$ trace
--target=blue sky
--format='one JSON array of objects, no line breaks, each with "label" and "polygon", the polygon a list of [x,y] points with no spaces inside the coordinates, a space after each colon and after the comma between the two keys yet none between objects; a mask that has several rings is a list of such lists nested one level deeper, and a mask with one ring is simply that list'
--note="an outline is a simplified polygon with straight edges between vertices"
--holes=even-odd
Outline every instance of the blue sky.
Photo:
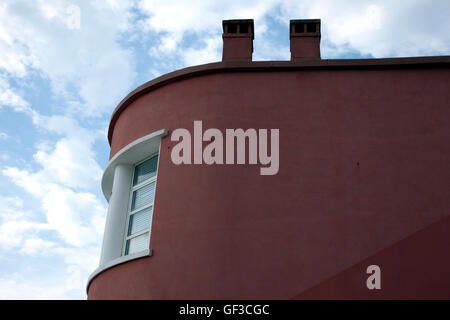
[{"label": "blue sky", "polygon": [[1,0],[0,5],[0,299],[84,299],[87,276],[98,266],[107,205],[101,193],[100,180],[109,155],[109,147],[106,136],[109,119],[114,108],[127,93],[139,85],[165,73],[188,66],[218,61],[222,58],[221,20],[226,19],[253,18],[255,23],[254,60],[289,60],[288,24],[290,19],[322,18],[321,58],[372,58],[412,56],[450,55],[450,0],[420,0],[396,1],[372,0],[346,1],[342,0],[288,1],[267,0],[263,1],[199,1],[145,0],[99,1]]}]

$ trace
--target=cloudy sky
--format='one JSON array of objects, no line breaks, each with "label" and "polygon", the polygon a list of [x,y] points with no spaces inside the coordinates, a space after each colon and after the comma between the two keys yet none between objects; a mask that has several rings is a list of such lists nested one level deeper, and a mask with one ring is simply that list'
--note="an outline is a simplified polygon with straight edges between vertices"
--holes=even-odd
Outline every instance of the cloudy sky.
[{"label": "cloudy sky", "polygon": [[106,133],[111,112],[122,98],[135,87],[162,74],[188,66],[221,60],[221,19],[254,18],[255,25],[254,60],[289,60],[288,24],[290,19],[322,18],[322,58],[373,58],[411,56],[450,55],[450,0],[367,0],[349,1],[316,0],[312,1],[242,0],[211,1],[135,0],[73,1],[41,0],[0,0],[0,299],[86,299],[85,288],[87,277],[98,265],[107,204],[101,193],[100,179],[110,153]]}]

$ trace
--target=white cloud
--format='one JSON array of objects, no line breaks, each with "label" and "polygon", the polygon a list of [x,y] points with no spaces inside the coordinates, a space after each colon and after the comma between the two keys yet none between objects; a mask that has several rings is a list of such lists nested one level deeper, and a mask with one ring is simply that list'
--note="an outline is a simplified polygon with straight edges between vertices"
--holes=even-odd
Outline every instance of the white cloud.
[{"label": "white cloud", "polygon": [[150,30],[158,32],[166,32],[171,34],[189,32],[202,32],[209,31],[213,32],[221,29],[221,21],[224,19],[244,19],[251,18],[257,20],[261,19],[274,8],[278,1],[262,1],[254,0],[242,2],[238,0],[218,1],[209,1],[195,0],[191,1],[163,0],[142,0],[139,5],[140,9],[149,16],[145,24]]},{"label": "white cloud", "polygon": [[[100,250],[97,239],[90,244],[78,247],[62,242],[45,239],[50,232],[54,232],[59,223],[53,221],[37,222],[35,218],[36,213],[24,210],[24,199],[16,196],[12,197],[0,196],[0,246],[2,250],[2,260],[4,266],[5,260],[14,261],[14,273],[10,274],[3,270],[0,279],[0,299],[85,299],[86,278],[98,265]],[[90,232],[99,235],[103,226],[103,219],[98,219],[102,214],[95,213],[98,205],[92,195],[83,194],[75,199],[78,203],[82,202],[81,207],[75,207],[85,211],[92,215],[91,221],[94,226]],[[58,202],[55,206],[63,216],[66,208]],[[45,266],[46,272],[42,272],[42,266],[29,264],[32,259]],[[21,256],[26,258],[26,263],[16,259]],[[46,270],[54,268],[55,273]],[[55,195],[47,197],[55,199]],[[67,228],[67,224],[62,227]]]},{"label": "white cloud", "polygon": [[222,47],[222,39],[218,37],[214,36],[206,39],[203,42],[204,46],[200,48],[188,48],[182,51],[181,55],[183,60],[186,65],[196,65],[213,62],[221,60],[221,56],[218,49]]},{"label": "white cloud", "polygon": [[322,22],[322,32],[323,56],[336,56],[346,52],[341,50],[346,47],[357,51],[363,54],[369,54],[375,57],[431,55],[449,54],[450,36],[448,32],[450,28],[450,21],[445,17],[450,8],[450,2],[443,0],[433,0],[429,1],[415,0],[408,1],[368,0],[355,1],[343,0],[339,1],[327,0],[305,2],[291,1],[282,3],[283,17],[291,16],[293,18],[320,18]]},{"label": "white cloud", "polygon": [[[115,105],[129,90],[135,76],[133,68],[133,57],[130,51],[122,48],[118,42],[121,34],[129,28],[131,1],[108,1],[86,2],[56,1],[37,1],[16,0],[3,2],[0,6],[0,68],[9,74],[18,77],[24,77],[30,69],[36,69],[50,79],[54,92],[69,98],[68,88],[74,86],[77,93],[83,101],[74,112],[89,116],[96,116],[113,109]],[[80,28],[69,27],[74,5],[80,9]],[[15,96],[8,96],[4,99],[12,100]]]},{"label": "white cloud", "polygon": [[[93,194],[89,192],[74,191],[65,185],[52,182],[52,179],[46,176],[46,169],[33,173],[13,167],[7,167],[1,171],[6,176],[12,179],[13,182],[20,186],[33,195],[41,202],[41,206],[45,213],[46,223],[46,228],[57,231],[63,240],[68,244],[79,247],[90,244],[97,244],[101,243],[101,236],[103,231],[106,209],[102,202]],[[5,231],[4,236],[9,238],[14,236],[15,231],[24,233],[27,229],[34,229],[42,224],[36,225],[32,223],[24,224],[24,221],[7,221],[2,226]]]},{"label": "white cloud", "polygon": [[19,251],[21,253],[27,255],[33,255],[39,252],[46,251],[50,248],[54,247],[55,243],[53,242],[44,240],[40,238],[28,238],[24,243],[22,247]]},{"label": "white cloud", "polygon": [[93,144],[100,136],[96,133],[81,127],[78,124],[74,119],[62,116],[53,116],[49,117],[40,117],[37,125],[46,129],[65,136],[57,141],[53,150],[49,150],[48,144],[41,145],[33,158],[44,168],[38,174],[44,176],[42,180],[49,181],[54,181],[69,187],[86,189],[98,185],[101,177],[102,171],[95,159],[95,154],[93,150]]},{"label": "white cloud", "polygon": [[9,84],[6,80],[4,75],[0,74],[0,108],[3,106],[15,107],[19,111],[23,110],[21,109],[23,108],[27,108],[28,107],[28,103],[18,94],[11,88]]},{"label": "white cloud", "polygon": [[[103,132],[99,130],[89,130],[80,126],[76,120],[69,116],[43,116],[30,107],[26,100],[15,100],[8,105],[16,111],[25,113],[30,117],[37,128],[62,136],[55,142],[45,140],[38,143],[34,159],[41,168],[36,170],[6,167],[1,170],[3,174],[34,197],[40,204],[40,208],[35,206],[32,212],[23,209],[26,197],[0,197],[0,246],[6,254],[16,252],[22,255],[37,256],[43,261],[48,257],[60,256],[61,268],[66,268],[66,273],[58,275],[62,277],[51,286],[35,283],[35,277],[21,277],[17,280],[6,278],[0,279],[0,286],[10,288],[6,291],[0,290],[0,298],[81,298],[85,296],[84,292],[87,278],[98,264],[101,239],[104,227],[106,208],[104,204],[90,189],[98,190],[102,171],[95,159],[93,145]],[[45,275],[49,282],[57,280],[58,276]],[[59,241],[47,240],[51,235],[54,240],[57,234]],[[46,290],[44,294],[38,288]],[[75,258],[66,255],[76,255]]]},{"label": "white cloud", "polygon": [[[132,53],[119,44],[119,36],[128,29],[129,12],[132,1],[80,2],[80,28],[68,23],[71,1],[5,1],[0,4],[0,107],[5,106],[29,116],[39,131],[55,133],[60,137],[55,141],[46,140],[38,144],[33,158],[40,169],[8,167],[2,169],[2,173],[27,192],[21,197],[0,197],[0,244],[3,254],[13,258],[15,254],[40,257],[41,261],[58,257],[66,271],[58,275],[47,274],[41,276],[47,281],[40,281],[36,275],[28,276],[23,268],[16,276],[8,275],[0,279],[0,298],[50,298],[83,297],[87,276],[97,266],[106,210],[104,203],[91,190],[99,190],[99,181],[102,171],[95,159],[94,143],[99,136],[99,130],[89,130],[79,125],[75,117],[97,116],[113,109],[116,103],[127,93],[135,76]],[[17,84],[27,82],[30,71],[38,71],[41,78],[50,80],[52,91],[68,102],[60,105],[57,111],[65,116],[45,116],[37,111],[40,105],[31,105],[22,96],[19,89],[12,86],[10,80],[14,79]],[[40,206],[34,206],[32,211],[24,209],[37,201]],[[34,200],[28,199],[30,194]]]},{"label": "white cloud", "polygon": [[[36,299],[40,300],[59,299],[85,299],[86,274],[84,269],[75,264],[70,264],[55,274],[51,274],[37,270],[30,272],[23,273],[15,272],[11,274],[3,275],[0,279],[0,299]],[[71,252],[74,253],[78,254],[78,252]]]},{"label": "white cloud", "polygon": [[47,186],[48,192],[42,199],[42,203],[43,207],[46,212],[46,217],[49,225],[56,230],[57,230],[66,242],[72,245],[80,247],[90,244],[100,244],[104,226],[104,221],[106,209],[96,196],[90,193],[74,192],[67,188],[62,188],[55,185]]},{"label": "white cloud", "polygon": [[81,248],[73,247],[58,247],[51,249],[54,253],[63,257],[65,263],[70,266],[74,266],[80,269],[86,276],[82,281],[83,292],[87,283],[87,276],[91,273],[97,268],[99,264],[100,254],[100,246],[89,245],[91,246],[79,247]]},{"label": "white cloud", "polygon": [[[101,243],[101,236],[103,232],[106,209],[103,203],[96,195],[89,191],[93,188],[97,190],[101,176],[102,170],[96,161],[93,145],[98,136],[97,130],[93,132],[79,126],[77,121],[67,116],[42,116],[35,112],[34,121],[36,126],[63,136],[53,145],[48,141],[38,144],[38,150],[34,155],[34,159],[41,169],[34,171],[12,167],[6,167],[2,169],[2,174],[32,195],[41,203],[41,207],[45,214],[45,228],[57,232],[66,244],[79,247],[87,245]],[[14,233],[23,233],[31,229],[40,230],[44,229],[41,223],[37,224],[27,221],[7,221],[0,226],[6,231],[2,234],[8,243],[22,244],[22,236],[13,241]],[[10,202],[18,198],[4,198],[3,208],[7,208],[6,199]]]},{"label": "white cloud", "polygon": [[2,213],[1,210],[4,208],[10,208],[14,210],[17,209],[22,208],[23,204],[23,200],[20,198],[16,196],[10,197],[0,196],[0,217]]},{"label": "white cloud", "polygon": [[27,115],[31,118],[33,122],[37,121],[38,117],[38,113],[30,107],[29,103],[25,100],[17,93],[11,87],[6,79],[6,77],[0,73],[0,110],[4,106],[8,107],[15,111],[15,112],[19,112],[23,113]]},{"label": "white cloud", "polygon": [[[268,17],[286,25],[286,38],[289,18],[322,18],[322,56],[335,57],[351,50],[377,57],[449,54],[450,20],[445,17],[450,5],[446,0],[421,1],[417,0],[405,1],[370,0],[352,1],[319,0],[308,2],[271,0],[267,1],[204,1],[146,0],[138,1],[137,6],[146,17],[143,21],[132,23],[136,18],[132,13],[134,1],[111,1],[74,3],[80,8],[80,28],[68,28],[73,3],[68,1],[42,1],[9,0],[0,4],[0,68],[10,75],[24,77],[30,69],[37,69],[51,81],[54,91],[61,94],[68,100],[73,100],[68,112],[90,116],[102,114],[111,110],[128,91],[135,75],[132,50],[123,48],[117,40],[126,32],[138,34],[142,25],[145,31],[156,32],[158,36],[150,51],[153,55],[162,59],[179,59],[184,66],[220,60],[221,37],[221,20],[233,18],[254,18],[256,31],[255,46],[258,50],[254,54],[256,59],[285,59],[289,57],[288,46],[278,48],[276,39],[272,39],[268,25]],[[24,101],[10,89],[2,90],[0,82],[0,102],[24,107]],[[73,85],[82,102],[66,91]],[[194,39],[192,43],[182,42],[187,38]],[[153,74],[159,74],[153,66]]]},{"label": "white cloud", "polygon": [[[3,174],[34,197],[40,203],[40,207],[34,207],[33,211],[24,210],[24,206],[30,202],[27,196],[0,197],[0,245],[5,255],[19,254],[28,258],[34,257],[45,264],[46,259],[52,264],[57,260],[60,265],[58,274],[42,273],[39,268],[32,274],[22,268],[15,278],[10,275],[0,278],[0,299],[76,299],[85,298],[85,288],[88,275],[97,267],[100,255],[100,245],[104,228],[106,209],[104,202],[91,192],[73,189],[73,181],[79,181],[78,185],[83,186],[84,181],[91,187],[88,177],[82,178],[70,177],[66,180],[66,174],[72,175],[71,170],[79,171],[71,162],[75,161],[90,162],[89,147],[85,152],[86,159],[66,159],[63,154],[59,160],[60,155],[57,145],[52,152],[52,145],[43,148],[47,155],[52,161],[43,161],[43,158],[36,157],[42,166],[40,170],[33,171],[10,167],[2,169]],[[47,124],[47,128],[70,136],[70,125],[70,121],[54,122],[52,118]],[[62,174],[52,175],[53,161],[60,164]],[[71,123],[75,128],[77,123]],[[83,134],[79,139],[84,139]]]},{"label": "white cloud", "polygon": [[16,274],[0,278],[0,299],[10,300],[19,299],[39,299],[43,300],[52,299],[65,299],[70,298],[66,289],[62,283],[50,285],[36,281],[36,279],[31,280],[16,273]]},{"label": "white cloud", "polygon": [[35,221],[30,221],[30,212],[24,211],[23,208],[23,200],[17,197],[0,197],[0,215],[1,219],[0,230],[0,246],[5,249],[9,250],[22,245],[25,238],[31,235],[33,235],[41,231],[50,230],[50,226],[48,224]]},{"label": "white cloud", "polygon": [[51,181],[75,188],[82,188],[87,189],[98,184],[101,178],[102,170],[95,159],[95,153],[93,150],[93,145],[96,139],[100,138],[102,131],[96,130],[92,131],[80,126],[76,120],[67,116],[43,116],[38,113],[27,105],[26,109],[20,110],[31,116],[34,124],[38,127],[64,136],[54,144],[53,150],[50,141],[43,141],[37,145],[38,150],[34,155],[34,160],[44,168],[36,173],[21,172],[17,169],[12,174],[20,176],[29,174],[33,176],[34,181],[26,186],[27,190],[35,194],[39,194],[40,184]]},{"label": "white cloud", "polygon": [[[206,1],[196,0],[192,1],[154,0],[144,0],[139,3],[139,9],[148,16],[143,23],[147,30],[159,33],[159,43],[153,45],[149,53],[154,57],[165,59],[169,56],[173,59],[180,59],[184,66],[220,61],[222,44],[221,32],[222,28],[222,20],[231,19],[251,18],[255,20],[255,28],[261,33],[257,35],[262,37],[266,29],[266,15],[274,8],[278,1],[240,1],[234,0],[226,1]],[[182,48],[183,37],[196,35],[194,43],[188,44],[186,48]]]},{"label": "white cloud", "polygon": [[169,54],[174,54],[173,57],[179,56],[186,65],[217,61],[220,56],[220,45],[196,45],[183,48],[183,39],[194,34],[200,39],[207,43],[213,39],[220,39],[221,19],[250,18],[255,19],[255,46],[259,51],[254,52],[255,60],[289,59],[289,47],[279,47],[280,39],[274,39],[268,27],[268,16],[286,25],[285,35],[287,39],[289,19],[322,18],[322,57],[335,57],[353,51],[376,57],[387,57],[450,54],[450,21],[445,15],[450,10],[450,3],[446,0],[435,0],[427,1],[417,0],[405,1],[371,0],[351,1],[319,0],[306,2],[294,1],[219,1],[207,2],[199,0],[190,1],[142,0],[139,7],[149,17],[144,21],[147,29],[160,34],[160,43],[153,45],[151,52],[153,56],[165,57]]}]

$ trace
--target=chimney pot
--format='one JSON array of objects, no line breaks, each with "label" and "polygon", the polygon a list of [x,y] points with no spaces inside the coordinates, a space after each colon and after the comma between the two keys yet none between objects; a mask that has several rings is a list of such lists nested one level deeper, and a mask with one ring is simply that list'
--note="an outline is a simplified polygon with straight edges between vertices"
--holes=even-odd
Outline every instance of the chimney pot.
[{"label": "chimney pot", "polygon": [[304,19],[302,20],[290,20],[290,42],[291,60],[312,59],[320,59],[320,53],[321,23],[320,19]]},{"label": "chimney pot", "polygon": [[254,23],[253,19],[247,19],[243,20],[222,20],[223,30],[223,55],[222,60],[252,60],[253,47],[254,31]]}]

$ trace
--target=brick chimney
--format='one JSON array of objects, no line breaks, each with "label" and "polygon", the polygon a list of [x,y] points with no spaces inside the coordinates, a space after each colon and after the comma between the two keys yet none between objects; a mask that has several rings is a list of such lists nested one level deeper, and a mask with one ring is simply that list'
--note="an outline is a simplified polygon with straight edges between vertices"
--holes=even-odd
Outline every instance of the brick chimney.
[{"label": "brick chimney", "polygon": [[222,60],[246,60],[251,61],[252,59],[253,48],[254,30],[254,23],[253,19],[248,19],[244,20],[222,20],[223,30],[223,55]]},{"label": "brick chimney", "polygon": [[321,24],[320,19],[307,19],[305,20],[290,20],[290,42],[291,60],[312,59],[320,59],[320,41],[321,35],[320,26]]}]

